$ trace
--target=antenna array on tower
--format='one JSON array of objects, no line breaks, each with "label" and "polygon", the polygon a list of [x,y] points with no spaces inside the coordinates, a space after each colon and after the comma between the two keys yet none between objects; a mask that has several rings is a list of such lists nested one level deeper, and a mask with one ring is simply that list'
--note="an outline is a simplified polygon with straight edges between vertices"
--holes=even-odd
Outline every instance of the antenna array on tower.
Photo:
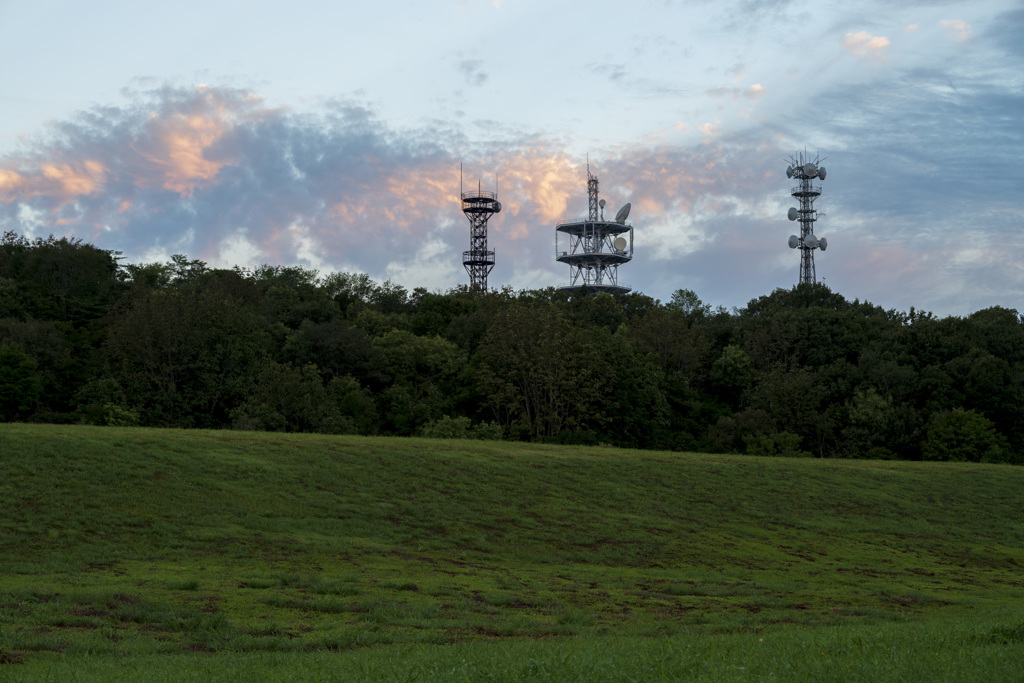
[{"label": "antenna array on tower", "polygon": [[[588,216],[584,219],[570,220],[556,225],[556,260],[570,265],[570,282],[559,289],[574,290],[585,288],[590,292],[629,292],[630,288],[618,282],[618,266],[630,261],[633,256],[633,227],[625,222],[630,210],[630,203],[625,204],[617,213],[613,221],[605,221],[603,213],[606,202],[598,196],[599,181],[591,172],[587,164]],[[564,234],[568,239],[567,249],[563,250],[559,247],[559,234]]]},{"label": "antenna array on tower", "polygon": [[820,164],[823,160],[816,155],[813,160],[805,153],[799,153],[789,158],[786,176],[799,181],[799,185],[791,189],[791,195],[799,201],[800,208],[790,208],[787,216],[790,221],[799,221],[801,226],[800,235],[790,235],[788,242],[789,248],[800,249],[801,256],[799,284],[816,284],[816,274],[814,260],[814,250],[819,248],[824,252],[827,247],[827,240],[823,237],[818,238],[814,233],[814,226],[819,214],[814,208],[814,202],[821,193],[821,184],[814,185],[814,180],[825,180],[827,170]]}]

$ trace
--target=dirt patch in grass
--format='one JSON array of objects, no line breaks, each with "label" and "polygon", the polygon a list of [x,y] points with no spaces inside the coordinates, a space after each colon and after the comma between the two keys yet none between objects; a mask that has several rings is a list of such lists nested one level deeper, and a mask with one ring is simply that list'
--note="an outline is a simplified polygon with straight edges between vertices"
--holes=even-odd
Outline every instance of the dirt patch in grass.
[{"label": "dirt patch in grass", "polygon": [[0,652],[0,665],[11,664],[21,664],[25,662],[25,657],[23,654],[14,652]]}]

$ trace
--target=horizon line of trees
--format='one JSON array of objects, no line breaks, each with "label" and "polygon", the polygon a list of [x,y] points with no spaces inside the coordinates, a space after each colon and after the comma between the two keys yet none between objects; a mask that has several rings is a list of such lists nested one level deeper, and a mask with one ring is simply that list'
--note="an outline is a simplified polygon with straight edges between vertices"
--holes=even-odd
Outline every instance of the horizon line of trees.
[{"label": "horizon line of trees", "polygon": [[994,306],[963,317],[939,318],[921,311],[901,312],[846,298],[821,284],[774,290],[739,309],[712,308],[690,290],[677,290],[666,304],[640,293],[607,295],[545,289],[473,291],[463,285],[443,293],[376,282],[364,274],[320,273],[298,267],[211,269],[202,261],[176,254],[168,263],[125,264],[117,253],[64,237],[31,240],[8,231],[0,239],[0,421],[503,439],[653,449],[831,457],[1024,463],[1024,319],[1017,311]]}]

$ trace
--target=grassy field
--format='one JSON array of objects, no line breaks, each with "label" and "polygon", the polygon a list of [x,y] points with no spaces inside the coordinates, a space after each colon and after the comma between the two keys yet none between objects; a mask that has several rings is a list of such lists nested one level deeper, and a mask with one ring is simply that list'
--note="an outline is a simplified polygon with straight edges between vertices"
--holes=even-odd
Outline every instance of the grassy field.
[{"label": "grassy field", "polygon": [[990,465],[756,458],[483,442],[0,424],[0,680],[99,680],[128,677],[152,680],[324,679],[445,680],[701,680],[1024,680],[1024,468]]}]

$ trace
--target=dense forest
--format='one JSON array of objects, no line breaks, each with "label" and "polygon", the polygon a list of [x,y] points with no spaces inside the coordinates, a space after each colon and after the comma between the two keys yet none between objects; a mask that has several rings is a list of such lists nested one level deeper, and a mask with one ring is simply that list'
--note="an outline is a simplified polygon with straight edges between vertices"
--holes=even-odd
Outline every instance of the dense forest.
[{"label": "dense forest", "polygon": [[179,254],[168,263],[124,264],[118,253],[66,238],[28,239],[8,231],[0,240],[0,421],[10,421],[506,439],[658,449],[829,457],[1024,462],[1024,320],[1015,310],[992,307],[962,318],[886,310],[816,285],[777,290],[733,311],[706,305],[692,291],[678,290],[666,304],[639,293],[617,296],[544,290],[479,292],[460,287],[443,294],[376,282],[364,274],[320,273],[297,267],[215,269]]}]

